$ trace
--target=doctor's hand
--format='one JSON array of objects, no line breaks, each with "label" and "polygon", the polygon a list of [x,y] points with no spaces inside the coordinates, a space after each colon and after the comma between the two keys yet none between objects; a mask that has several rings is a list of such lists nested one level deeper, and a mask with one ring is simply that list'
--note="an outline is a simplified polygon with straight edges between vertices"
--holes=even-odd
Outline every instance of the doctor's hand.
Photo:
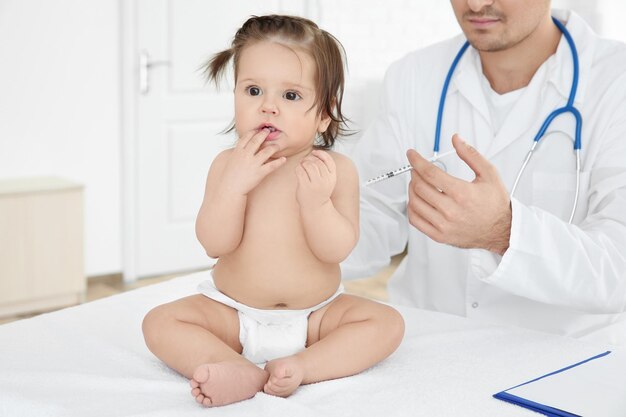
[{"label": "doctor's hand", "polygon": [[475,180],[469,182],[453,177],[422,157],[419,153],[411,149],[406,154],[412,167],[409,188],[408,216],[411,224],[435,241],[463,248],[479,248],[488,250],[502,255],[508,248],[512,215],[509,195],[494,166],[473,148],[465,143],[457,134],[452,137],[453,145],[458,155],[475,173]]}]

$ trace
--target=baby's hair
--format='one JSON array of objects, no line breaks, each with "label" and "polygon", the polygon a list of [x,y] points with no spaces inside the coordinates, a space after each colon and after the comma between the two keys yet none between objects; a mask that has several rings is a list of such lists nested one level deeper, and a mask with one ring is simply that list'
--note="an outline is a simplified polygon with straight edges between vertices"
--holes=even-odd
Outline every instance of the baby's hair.
[{"label": "baby's hair", "polygon": [[[216,85],[226,69],[229,61],[233,60],[235,83],[237,79],[238,66],[242,51],[245,47],[257,42],[266,41],[276,42],[289,46],[294,46],[302,49],[312,57],[316,65],[315,101],[313,106],[319,114],[328,115],[331,121],[326,131],[321,134],[321,142],[315,146],[322,149],[331,149],[338,135],[346,135],[347,131],[345,127],[347,120],[343,115],[341,111],[344,88],[344,61],[345,51],[339,41],[329,33],[321,29],[312,21],[301,17],[280,15],[251,16],[235,34],[230,48],[215,54],[204,66],[204,71],[209,81],[214,81]],[[227,130],[232,130],[234,126]]]}]

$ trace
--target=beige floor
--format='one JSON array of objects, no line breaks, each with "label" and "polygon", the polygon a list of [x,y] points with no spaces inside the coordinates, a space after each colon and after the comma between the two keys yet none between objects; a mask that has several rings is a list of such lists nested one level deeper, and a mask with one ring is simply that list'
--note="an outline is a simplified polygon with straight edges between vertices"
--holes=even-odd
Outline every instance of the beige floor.
[{"label": "beige floor", "polygon": [[[181,274],[175,274],[150,278],[145,278],[131,284],[124,284],[120,275],[116,275],[101,277],[95,277],[88,280],[88,284],[86,296],[86,302],[95,300],[117,294],[140,287],[156,284],[173,278]],[[391,265],[372,277],[356,280],[344,281],[344,285],[348,293],[383,301],[388,301],[386,286],[388,280],[391,274],[395,269],[401,259],[401,255],[392,258]],[[44,312],[38,312],[27,314],[0,318],[0,325],[6,323],[35,316]]]}]

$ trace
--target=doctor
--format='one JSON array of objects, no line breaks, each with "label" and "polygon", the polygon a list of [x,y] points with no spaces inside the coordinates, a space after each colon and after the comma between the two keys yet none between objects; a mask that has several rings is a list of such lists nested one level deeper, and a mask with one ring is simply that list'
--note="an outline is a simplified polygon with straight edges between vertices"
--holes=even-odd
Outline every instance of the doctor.
[{"label": "doctor", "polygon": [[[414,52],[392,65],[386,75],[380,114],[358,144],[354,157],[362,181],[406,164],[407,158],[412,166],[411,175],[405,174],[362,188],[361,237],[356,249],[342,266],[345,278],[368,276],[389,263],[390,257],[407,249],[407,254],[388,283],[391,302],[460,315],[495,323],[513,325],[616,345],[626,344],[626,45],[599,38],[576,13],[550,9],[550,0],[450,0],[464,35]],[[509,195],[536,135],[549,114],[570,100],[582,117],[579,176],[575,151],[576,121],[571,113],[562,114],[551,122],[520,177],[513,196]],[[439,154],[454,149],[457,153],[441,159],[445,171],[425,160],[433,155],[438,112],[441,116]],[[442,113],[438,111],[444,81],[457,55],[458,63],[451,73]],[[573,47],[551,17],[562,23],[572,38]],[[575,83],[574,56],[578,58],[578,79]],[[462,55],[458,54],[467,39],[470,45]]]}]

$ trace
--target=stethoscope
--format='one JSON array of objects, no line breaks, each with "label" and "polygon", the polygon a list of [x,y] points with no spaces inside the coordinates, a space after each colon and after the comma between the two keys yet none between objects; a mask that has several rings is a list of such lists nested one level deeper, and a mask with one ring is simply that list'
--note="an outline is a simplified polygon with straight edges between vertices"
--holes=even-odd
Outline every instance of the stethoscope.
[{"label": "stethoscope", "polygon": [[[566,105],[551,112],[547,117],[533,140],[532,146],[527,154],[523,163],[516,177],[514,184],[510,193],[510,197],[513,196],[523,173],[535,150],[539,142],[554,119],[564,113],[570,113],[575,117],[576,125],[574,147],[576,158],[576,189],[573,204],[568,222],[571,223],[575,213],[579,195],[580,177],[580,160],[582,117],[580,113],[574,104],[578,84],[579,70],[578,55],[575,44],[569,32],[562,23],[553,17],[552,20],[566,38],[572,54],[573,62],[573,78],[569,97]],[[439,151],[441,127],[446,97],[450,81],[459,61],[469,46],[469,42],[466,41],[457,54],[452,63],[445,80],[440,99],[437,118],[432,160],[436,160],[435,164],[446,170],[445,166],[439,159]]]}]

